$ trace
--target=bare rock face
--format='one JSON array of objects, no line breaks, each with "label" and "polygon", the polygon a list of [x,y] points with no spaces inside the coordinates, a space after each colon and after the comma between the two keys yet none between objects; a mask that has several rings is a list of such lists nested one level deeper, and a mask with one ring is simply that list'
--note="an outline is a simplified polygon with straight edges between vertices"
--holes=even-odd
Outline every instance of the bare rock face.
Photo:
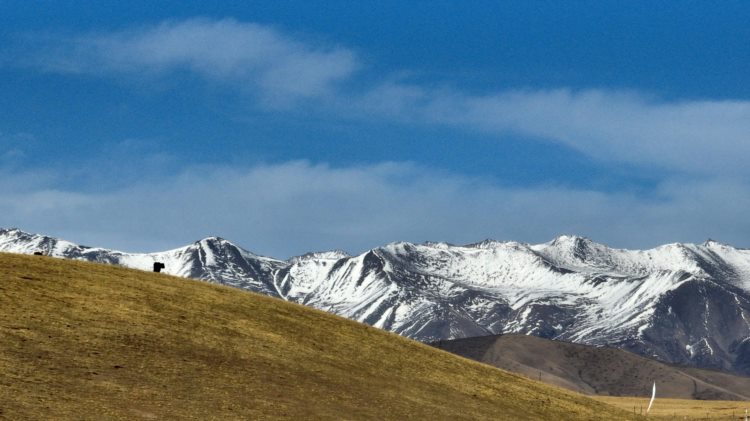
[{"label": "bare rock face", "polygon": [[739,249],[712,241],[701,244],[670,244],[647,250],[617,250],[581,237],[561,236],[548,243],[534,245],[489,240],[465,246],[436,243],[414,244],[403,242],[392,243],[352,257],[340,251],[310,253],[287,260],[259,256],[216,236],[176,249],[147,255],[80,246],[61,240],[13,229],[0,231],[0,251],[30,254],[39,250],[50,256],[87,260],[150,270],[154,262],[165,262],[165,273],[233,286],[308,305],[425,342],[504,333],[516,333],[591,345],[613,346],[667,362],[750,374],[750,250]]}]

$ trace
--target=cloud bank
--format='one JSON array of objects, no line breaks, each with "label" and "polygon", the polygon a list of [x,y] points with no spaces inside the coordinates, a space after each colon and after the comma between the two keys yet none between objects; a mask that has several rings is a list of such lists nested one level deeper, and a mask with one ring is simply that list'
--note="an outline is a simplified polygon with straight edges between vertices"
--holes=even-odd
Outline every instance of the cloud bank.
[{"label": "cloud bank", "polygon": [[[171,247],[209,235],[225,235],[256,251],[281,257],[316,249],[343,248],[356,252],[394,240],[471,242],[490,237],[540,243],[562,233],[582,234],[615,246],[640,247],[675,241],[701,241],[708,237],[743,246],[750,233],[750,167],[744,162],[750,154],[750,101],[698,99],[667,100],[643,92],[600,89],[532,89],[469,93],[456,86],[435,86],[395,79],[390,75],[363,77],[364,65],[352,49],[293,36],[272,27],[232,20],[193,19],[119,31],[42,40],[30,63],[47,71],[102,77],[136,77],[156,80],[184,74],[235,89],[284,114],[291,106],[341,120],[456,128],[496,136],[498,142],[512,135],[564,144],[601,163],[626,163],[667,174],[648,195],[579,189],[571,187],[511,187],[404,163],[341,167],[294,162],[245,168],[182,168],[177,175],[133,180],[129,187],[92,193],[60,188],[53,173],[6,171],[0,181],[0,213],[15,226],[92,244],[138,250]],[[18,151],[7,150],[0,159],[17,162]]]},{"label": "cloud bank", "polygon": [[747,185],[719,180],[689,185],[668,182],[658,187],[658,194],[649,200],[623,193],[608,193],[562,188],[510,188],[462,176],[435,172],[411,164],[397,163],[337,168],[300,161],[246,168],[193,168],[155,183],[138,183],[126,189],[103,193],[83,193],[50,188],[44,179],[22,190],[11,188],[13,179],[0,183],[0,215],[24,229],[55,235],[86,244],[136,251],[152,251],[174,247],[210,235],[222,235],[253,251],[282,258],[312,250],[342,248],[355,253],[399,239],[418,242],[429,240],[468,243],[490,238],[543,243],[562,233],[581,234],[614,246],[635,248],[677,241],[701,242],[709,237],[737,245],[747,245],[750,222],[745,216],[750,208],[750,189]]}]

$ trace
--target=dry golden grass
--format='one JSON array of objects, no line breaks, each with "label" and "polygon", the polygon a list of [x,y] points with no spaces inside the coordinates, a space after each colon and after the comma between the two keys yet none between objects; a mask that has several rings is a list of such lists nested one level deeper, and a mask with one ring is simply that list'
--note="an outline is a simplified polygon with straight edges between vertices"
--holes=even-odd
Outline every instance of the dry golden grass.
[{"label": "dry golden grass", "polygon": [[[649,414],[649,419],[660,420],[744,420],[745,409],[750,407],[750,402],[736,401],[719,401],[676,399],[661,399],[657,397]],[[639,414],[642,410],[645,414],[650,398],[622,397],[595,397],[595,399],[620,408]]]},{"label": "dry golden grass", "polygon": [[88,263],[58,260],[46,257],[0,254],[0,418],[13,420],[26,419],[276,419],[552,419],[633,419],[628,413],[577,394],[535,382],[379,330],[301,306],[237,290],[169,276]]}]

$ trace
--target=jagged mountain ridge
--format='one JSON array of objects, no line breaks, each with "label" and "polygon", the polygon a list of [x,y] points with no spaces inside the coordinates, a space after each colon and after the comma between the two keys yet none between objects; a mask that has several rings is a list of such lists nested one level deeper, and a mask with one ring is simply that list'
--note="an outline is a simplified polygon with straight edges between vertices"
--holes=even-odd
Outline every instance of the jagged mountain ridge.
[{"label": "jagged mountain ridge", "polygon": [[12,229],[0,231],[0,251],[27,253],[40,251],[53,256],[96,261],[149,270],[154,261],[166,262],[166,273],[230,285],[308,305],[425,342],[502,333],[519,333],[586,344],[614,346],[667,362],[722,369],[750,375],[750,252],[712,241],[701,244],[669,244],[645,251],[613,249],[582,237],[562,236],[542,245],[491,241],[462,246],[439,243],[412,244],[398,241],[352,257],[340,251],[306,254],[285,261],[256,255],[220,238],[211,237],[177,249],[157,253],[139,254],[79,246],[65,241]]}]

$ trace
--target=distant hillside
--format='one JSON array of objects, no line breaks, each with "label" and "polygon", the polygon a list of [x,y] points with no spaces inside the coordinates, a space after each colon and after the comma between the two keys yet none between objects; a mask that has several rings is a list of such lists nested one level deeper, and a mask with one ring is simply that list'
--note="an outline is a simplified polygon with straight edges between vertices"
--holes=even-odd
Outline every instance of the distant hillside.
[{"label": "distant hillside", "polygon": [[36,256],[0,254],[0,419],[196,419],[472,419],[630,419],[626,413],[583,396],[470,361],[386,332],[295,304],[230,288],[111,266]]},{"label": "distant hillside", "polygon": [[527,335],[510,334],[441,341],[432,346],[475,360],[581,393],[618,396],[649,396],[653,381],[657,382],[658,396],[663,397],[693,399],[750,400],[750,377],[736,376],[717,371],[673,366],[613,348],[588,346],[544,339]]}]

